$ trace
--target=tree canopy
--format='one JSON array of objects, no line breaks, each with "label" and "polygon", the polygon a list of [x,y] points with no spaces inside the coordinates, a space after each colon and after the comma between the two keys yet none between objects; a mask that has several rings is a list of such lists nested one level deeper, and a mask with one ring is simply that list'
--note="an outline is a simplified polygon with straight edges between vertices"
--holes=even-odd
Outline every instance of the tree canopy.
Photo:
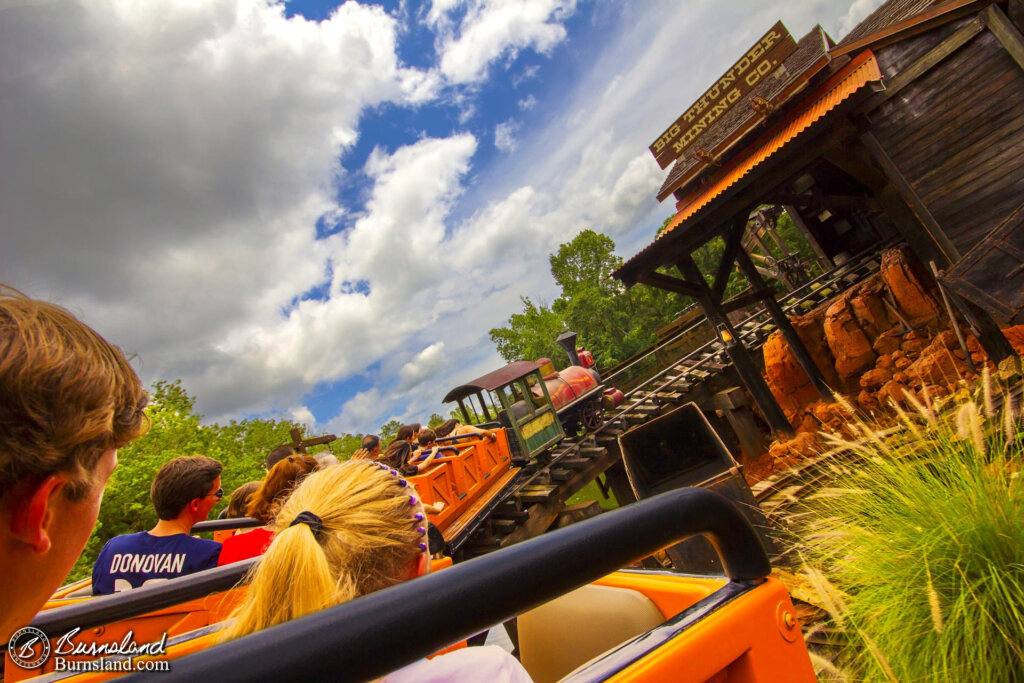
[{"label": "tree canopy", "polygon": [[559,369],[568,365],[566,353],[553,341],[564,329],[578,332],[578,345],[586,347],[594,356],[599,368],[608,368],[657,341],[655,331],[672,319],[688,302],[678,295],[649,287],[635,287],[627,289],[610,274],[621,265],[622,259],[614,254],[615,242],[607,236],[586,228],[550,256],[549,261],[552,275],[561,289],[561,295],[548,307],[536,304],[526,297],[522,297],[523,311],[511,315],[506,326],[492,329],[490,335],[500,355],[508,361],[549,357]]}]

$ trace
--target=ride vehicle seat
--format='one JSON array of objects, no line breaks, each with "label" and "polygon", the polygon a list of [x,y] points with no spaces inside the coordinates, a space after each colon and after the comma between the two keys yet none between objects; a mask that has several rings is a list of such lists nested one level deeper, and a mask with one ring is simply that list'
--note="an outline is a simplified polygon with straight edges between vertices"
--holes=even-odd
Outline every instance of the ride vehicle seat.
[{"label": "ride vehicle seat", "polygon": [[650,630],[664,622],[665,617],[652,600],[639,591],[624,588],[596,585],[587,585],[568,593],[523,614],[518,617],[518,632],[521,662],[536,683],[545,683],[559,680],[586,662],[627,640]]}]

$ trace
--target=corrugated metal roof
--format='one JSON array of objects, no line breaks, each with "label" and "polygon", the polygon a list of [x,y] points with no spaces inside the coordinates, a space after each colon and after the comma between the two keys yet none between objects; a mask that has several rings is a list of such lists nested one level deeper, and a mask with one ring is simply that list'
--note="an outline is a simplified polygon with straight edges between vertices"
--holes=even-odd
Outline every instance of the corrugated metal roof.
[{"label": "corrugated metal roof", "polygon": [[453,389],[444,397],[443,402],[451,402],[475,394],[481,390],[491,391],[525,375],[542,366],[541,362],[524,360],[511,363],[501,368]]},{"label": "corrugated metal roof", "polygon": [[697,191],[679,202],[680,210],[661,234],[654,242],[621,267],[618,272],[623,270],[689,219],[708,206],[719,196],[746,176],[760,164],[798,137],[802,133],[857,91],[871,82],[881,80],[881,74],[876,60],[870,51],[865,51],[808,97],[807,103],[795,110],[786,118],[751,144],[749,153],[739,155],[731,163],[716,174],[716,178],[704,189]]}]

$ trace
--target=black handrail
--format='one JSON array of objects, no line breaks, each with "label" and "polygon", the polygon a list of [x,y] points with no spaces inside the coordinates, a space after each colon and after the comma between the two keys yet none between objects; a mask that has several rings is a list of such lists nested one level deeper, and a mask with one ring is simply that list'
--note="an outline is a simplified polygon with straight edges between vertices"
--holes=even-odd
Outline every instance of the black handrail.
[{"label": "black handrail", "polygon": [[633,561],[690,536],[704,533],[719,552],[725,572],[735,582],[757,582],[770,574],[771,566],[759,538],[739,510],[722,496],[706,489],[691,488],[671,491],[449,568],[173,661],[170,673],[161,673],[162,682],[285,680],[363,681],[377,678],[609,573]]},{"label": "black handrail", "polygon": [[207,520],[201,521],[192,526],[191,532],[195,533],[258,527],[264,526],[266,522],[247,517],[234,518]]},{"label": "black handrail", "polygon": [[127,591],[97,597],[76,604],[59,607],[39,613],[31,623],[53,639],[77,628],[86,629],[134,617],[232,588],[242,580],[251,566],[258,562],[260,558],[253,558]]}]

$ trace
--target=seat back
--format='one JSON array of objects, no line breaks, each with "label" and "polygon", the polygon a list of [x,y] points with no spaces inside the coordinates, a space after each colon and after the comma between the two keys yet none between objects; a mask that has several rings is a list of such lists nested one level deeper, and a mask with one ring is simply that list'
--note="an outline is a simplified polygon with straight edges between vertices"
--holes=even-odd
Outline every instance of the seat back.
[{"label": "seat back", "polygon": [[518,616],[518,635],[522,663],[536,683],[546,683],[559,680],[585,662],[626,640],[646,632],[663,622],[665,617],[650,599],[638,591],[607,586],[587,585]]}]

